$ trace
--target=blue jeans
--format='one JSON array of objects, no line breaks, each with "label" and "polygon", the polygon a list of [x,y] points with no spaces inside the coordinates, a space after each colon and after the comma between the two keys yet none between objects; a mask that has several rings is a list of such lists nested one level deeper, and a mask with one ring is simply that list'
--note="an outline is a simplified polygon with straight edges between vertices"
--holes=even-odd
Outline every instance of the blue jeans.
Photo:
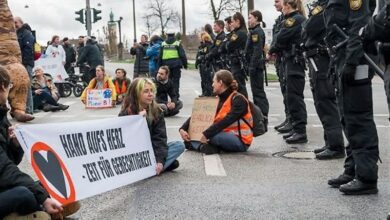
[{"label": "blue jeans", "polygon": [[164,170],[168,167],[184,152],[185,148],[183,142],[179,141],[175,141],[173,142],[169,142],[168,145],[168,152],[165,164],[164,165]]},{"label": "blue jeans", "polygon": [[244,144],[243,144],[239,137],[232,133],[225,132],[221,132],[209,139],[209,143],[216,146],[222,150],[228,152],[246,152],[248,147]]},{"label": "blue jeans", "polygon": [[20,215],[26,215],[36,211],[40,211],[41,209],[35,197],[31,191],[25,187],[21,186],[17,186],[6,191],[0,193],[0,219],[2,219],[6,216],[12,213],[17,213]]},{"label": "blue jeans", "polygon": [[[34,107],[33,104],[33,98],[32,93],[31,86],[29,86],[27,97],[26,104],[26,112],[32,114],[33,112]],[[32,78],[32,68],[34,67],[26,65],[28,66],[25,66],[25,67],[27,71],[29,76],[30,82],[31,84]]]}]

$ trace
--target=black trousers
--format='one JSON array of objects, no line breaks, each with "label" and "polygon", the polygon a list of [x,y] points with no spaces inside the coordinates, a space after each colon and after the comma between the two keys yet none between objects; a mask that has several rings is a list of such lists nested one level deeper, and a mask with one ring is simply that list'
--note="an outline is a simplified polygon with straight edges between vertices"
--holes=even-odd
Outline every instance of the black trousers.
[{"label": "black trousers", "polygon": [[324,135],[325,145],[329,147],[329,149],[336,151],[344,151],[344,140],[342,132],[342,127],[338,110],[335,91],[335,86],[332,81],[328,76],[328,70],[330,61],[328,55],[318,55],[313,58],[317,66],[319,72],[315,72],[312,67],[309,68],[310,72],[309,72],[311,88],[312,90],[315,108],[321,122],[323,126],[324,131]]},{"label": "black trousers", "polygon": [[301,75],[295,75],[287,73],[287,101],[289,112],[290,114],[294,132],[302,134],[306,134],[307,115],[305,102],[304,101],[304,93],[303,95],[305,84],[305,77]]},{"label": "black trousers", "polygon": [[275,66],[278,78],[280,85],[281,91],[283,98],[284,110],[286,118],[287,119],[291,118],[290,117],[290,116],[287,103],[287,85],[286,81],[287,77],[282,63],[280,60],[277,60],[275,64]]},{"label": "black trousers", "polygon": [[264,70],[260,68],[249,68],[250,81],[253,98],[253,101],[255,105],[259,106],[264,116],[268,116],[269,110],[269,104],[264,88]]},{"label": "black trousers", "polygon": [[240,64],[238,63],[232,63],[231,67],[231,71],[232,71],[234,77],[238,84],[238,92],[242,94],[246,97],[248,97],[248,95],[246,87],[246,78],[244,70],[242,69]]},{"label": "black trousers", "polygon": [[201,80],[202,95],[207,96],[212,96],[213,92],[212,83],[212,71],[211,67],[207,67],[206,64],[201,64],[199,68],[199,69]]},{"label": "black trousers", "polygon": [[341,116],[341,120],[345,134],[349,143],[347,147],[347,157],[344,166],[344,173],[351,175],[363,182],[370,183],[376,183],[378,178],[378,168],[377,163],[379,158],[378,137],[373,115],[373,106],[371,80],[369,79],[356,80],[352,82],[345,82],[341,79],[343,78],[341,71],[345,62],[345,53],[341,50],[337,55],[338,60],[336,68],[339,76],[338,79],[338,95],[339,109]]},{"label": "black trousers", "polygon": [[179,98],[180,96],[180,92],[179,94],[180,86],[181,71],[181,67],[169,67],[170,70],[169,79],[172,80],[175,91],[177,94]]},{"label": "black trousers", "polygon": [[[386,71],[384,75],[384,85],[387,98],[388,108],[390,114],[390,64],[386,64]],[[390,116],[389,119],[390,121]]]},{"label": "black trousers", "polygon": [[3,192],[0,192],[0,219],[2,219],[6,216],[12,213],[17,213],[20,215],[26,215],[36,211],[40,211],[41,210],[40,206],[37,201],[32,192],[28,189],[26,187],[18,186]]}]

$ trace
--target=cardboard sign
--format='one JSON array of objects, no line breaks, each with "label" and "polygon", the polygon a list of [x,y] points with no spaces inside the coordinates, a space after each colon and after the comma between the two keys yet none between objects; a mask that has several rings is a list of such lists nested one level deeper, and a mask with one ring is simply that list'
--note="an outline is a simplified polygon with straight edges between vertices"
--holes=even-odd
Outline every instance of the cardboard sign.
[{"label": "cardboard sign", "polygon": [[110,89],[104,89],[100,90],[94,89],[87,90],[86,108],[111,108],[112,106],[112,90]]},{"label": "cardboard sign", "polygon": [[189,133],[191,140],[198,141],[199,141],[202,136],[202,132],[212,125],[214,120],[218,103],[218,98],[216,97],[203,97],[199,98],[196,98],[193,106],[191,118],[190,122]]},{"label": "cardboard sign", "polygon": [[44,72],[49,74],[53,77],[53,81],[56,82],[64,82],[66,78],[68,78],[69,77],[63,65],[62,64],[62,59],[59,57],[55,57],[55,58],[47,56],[46,57],[42,57],[39,59],[35,61],[35,66],[41,66],[44,70]]},{"label": "cardboard sign", "polygon": [[105,192],[156,175],[156,163],[148,127],[145,118],[139,115],[88,121],[63,123],[59,124],[45,124],[23,125],[18,126],[15,131],[16,136],[41,183],[49,193],[52,198],[63,204],[67,204]]}]

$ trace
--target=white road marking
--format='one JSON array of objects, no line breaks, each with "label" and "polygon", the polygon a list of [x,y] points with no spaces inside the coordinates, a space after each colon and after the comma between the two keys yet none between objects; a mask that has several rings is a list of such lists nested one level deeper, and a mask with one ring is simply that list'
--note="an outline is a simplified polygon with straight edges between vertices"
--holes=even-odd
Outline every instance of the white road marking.
[{"label": "white road marking", "polygon": [[207,176],[227,176],[221,160],[219,155],[217,154],[213,154],[215,155],[203,155],[204,162],[205,168],[205,172]]},{"label": "white road marking", "polygon": [[[61,104],[66,105],[72,105],[76,103],[76,101],[68,101],[64,103]],[[81,105],[81,100],[80,103]]]}]

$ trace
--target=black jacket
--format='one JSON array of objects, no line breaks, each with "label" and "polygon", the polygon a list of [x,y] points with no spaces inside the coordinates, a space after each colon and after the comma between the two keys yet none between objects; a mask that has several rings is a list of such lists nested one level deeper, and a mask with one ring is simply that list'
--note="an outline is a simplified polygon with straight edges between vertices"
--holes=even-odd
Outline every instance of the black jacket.
[{"label": "black jacket", "polygon": [[8,129],[11,124],[9,122],[7,118],[7,109],[4,107],[0,107],[0,193],[10,189],[18,186],[22,186],[26,187],[33,193],[39,204],[43,204],[43,203],[49,196],[45,189],[37,182],[36,182],[28,175],[19,170],[17,166],[21,161],[23,156],[23,151],[20,146],[15,146],[9,138]]},{"label": "black jacket", "polygon": [[65,51],[66,57],[66,64],[70,64],[75,62],[76,60],[76,52],[74,48],[73,49],[72,45],[68,44],[63,44],[63,47]]},{"label": "black jacket", "polygon": [[211,49],[213,44],[210,42],[201,42],[201,44],[198,48],[197,54],[196,56],[195,67],[198,68],[198,65],[202,65],[211,64],[210,60],[207,60],[206,57],[210,52],[210,48]]},{"label": "black jacket", "polygon": [[131,55],[135,55],[134,70],[134,77],[136,77],[140,74],[145,74],[149,73],[149,61],[146,57],[146,51],[148,47],[148,45],[147,43],[141,44],[143,43],[138,43],[141,45],[138,47],[132,47],[130,50]]},{"label": "black jacket", "polygon": [[168,101],[168,96],[170,97],[171,101],[177,104],[178,98],[178,96],[175,91],[172,81],[168,79],[168,80],[165,84],[157,80],[155,80],[156,88],[157,86],[156,98],[155,98],[157,103],[162,103],[166,104]]},{"label": "black jacket", "polygon": [[311,11],[310,11],[308,20],[304,23],[303,27],[302,36],[304,47],[308,50],[326,46],[325,45],[325,43],[324,39],[326,35],[326,29],[324,20],[323,16],[323,12],[326,6],[327,0],[320,0],[322,1],[317,1],[313,6]]},{"label": "black jacket", "polygon": [[263,69],[264,67],[264,56],[265,34],[263,30],[260,26],[260,24],[259,24],[253,28],[250,29],[249,32],[247,41],[245,51],[246,58],[248,62],[249,68],[258,69],[258,68]]},{"label": "black jacket", "polygon": [[[218,122],[213,124],[207,129],[203,132],[203,135],[208,139],[209,139],[221,132],[226,128],[233,123],[237,121],[245,115],[248,111],[248,103],[245,99],[243,95],[236,95],[232,101],[232,105],[231,112],[227,114],[225,118],[222,120]],[[219,95],[219,101],[217,109],[216,114],[221,110],[222,106],[232,92],[232,91],[228,89],[226,91]],[[188,131],[189,127],[191,118],[190,118],[179,128]]]},{"label": "black jacket", "polygon": [[276,42],[276,38],[280,31],[283,23],[284,17],[282,13],[281,16],[280,14],[276,20],[275,18],[275,21],[272,32],[273,32],[273,36],[272,41],[270,47],[269,54],[278,53],[279,53],[282,51],[277,47]]},{"label": "black jacket", "polygon": [[81,53],[78,58],[77,63],[79,65],[83,64],[84,62],[88,62],[87,63],[92,69],[99,65],[103,65],[103,60],[102,62],[101,55],[99,49],[96,45],[89,41],[88,41],[81,51]]},{"label": "black jacket", "polygon": [[230,37],[226,44],[226,49],[232,65],[240,65],[239,57],[243,57],[244,56],[244,52],[247,40],[247,30],[243,28],[242,28],[234,30],[231,34]]},{"label": "black jacket", "polygon": [[30,66],[33,67],[34,65],[34,47],[35,39],[31,31],[31,27],[27,24],[23,24],[21,28],[17,30],[17,34],[19,45],[21,50],[22,58],[22,64],[26,66]]},{"label": "black jacket", "polygon": [[220,48],[223,44],[223,40],[224,41],[226,36],[224,32],[222,30],[222,32],[218,34],[215,38],[212,46],[208,55],[207,54],[207,59],[214,59],[219,58],[220,52],[219,53]]},{"label": "black jacket", "polygon": [[[159,117],[154,120],[150,122],[148,122],[148,126],[151,138],[152,145],[156,159],[156,162],[164,164],[168,153],[167,136],[166,130],[166,126],[163,113],[159,112]],[[133,115],[129,109],[119,112],[119,116]]]}]

